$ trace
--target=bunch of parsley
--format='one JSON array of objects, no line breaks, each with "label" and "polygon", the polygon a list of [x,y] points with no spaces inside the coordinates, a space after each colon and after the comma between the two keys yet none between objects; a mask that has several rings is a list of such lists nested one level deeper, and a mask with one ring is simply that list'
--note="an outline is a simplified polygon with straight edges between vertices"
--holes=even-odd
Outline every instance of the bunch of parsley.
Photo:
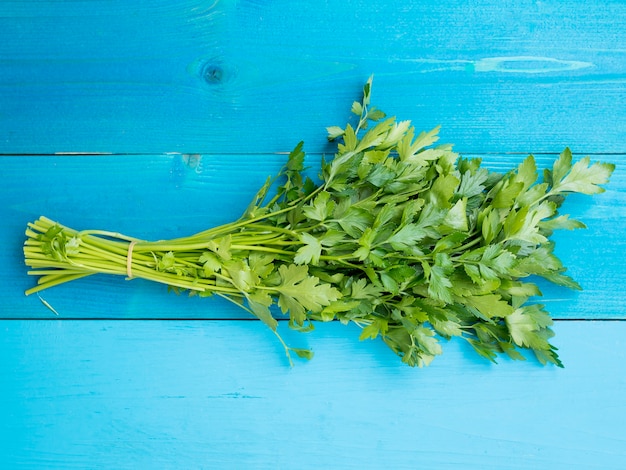
[{"label": "bunch of parsley", "polygon": [[217,295],[235,303],[270,326],[287,351],[309,358],[313,352],[286,345],[277,332],[276,308],[288,316],[290,328],[312,330],[315,321],[352,322],[362,327],[360,339],[381,338],[408,366],[427,366],[442,350],[440,338],[458,337],[467,341],[482,356],[493,361],[500,352],[514,359],[525,359],[519,349],[531,349],[540,362],[562,365],[550,340],[552,320],[543,306],[528,300],[541,294],[532,276],[575,289],[581,287],[568,276],[549,239],[554,229],[576,229],[585,225],[557,212],[568,193],[596,194],[602,192],[615,166],[607,163],[591,163],[587,157],[574,163],[567,148],[539,180],[534,158],[530,155],[514,170],[500,175],[482,167],[479,159],[460,158],[448,145],[434,146],[438,129],[417,135],[409,121],[396,121],[370,105],[371,78],[365,85],[362,102],[353,102],[352,111],[358,118],[357,126],[328,127],[329,139],[338,142],[335,158],[322,162],[318,184],[304,174],[304,154],[301,143],[292,151],[282,172],[267,181],[239,220],[181,239],[151,242],[100,230],[77,231],[42,217],[28,226],[24,252],[30,274],[39,276],[39,283],[28,294],[98,272],[148,279],[201,296]]}]

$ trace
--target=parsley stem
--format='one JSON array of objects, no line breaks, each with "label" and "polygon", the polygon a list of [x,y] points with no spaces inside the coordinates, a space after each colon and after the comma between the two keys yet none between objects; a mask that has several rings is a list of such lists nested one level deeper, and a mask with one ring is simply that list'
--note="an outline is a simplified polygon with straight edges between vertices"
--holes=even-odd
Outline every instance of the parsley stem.
[{"label": "parsley stem", "polygon": [[265,246],[245,245],[231,245],[231,249],[246,251],[259,251],[263,252],[279,254],[288,255],[293,255],[293,252],[291,251],[282,250]]},{"label": "parsley stem", "polygon": [[457,248],[455,248],[455,251],[460,253],[464,252],[468,249],[484,241],[481,237],[472,240],[464,244]]},{"label": "parsley stem", "polygon": [[68,282],[75,280],[91,275],[93,273],[85,273],[83,274],[79,274],[71,275],[60,277],[57,281],[53,281],[40,284],[25,291],[25,295],[30,295],[39,292],[48,288],[52,287]]}]

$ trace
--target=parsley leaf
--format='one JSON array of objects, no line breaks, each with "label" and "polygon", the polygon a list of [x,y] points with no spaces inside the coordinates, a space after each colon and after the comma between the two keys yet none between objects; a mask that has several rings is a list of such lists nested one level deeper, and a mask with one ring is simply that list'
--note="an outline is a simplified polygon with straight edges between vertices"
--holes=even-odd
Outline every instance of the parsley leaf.
[{"label": "parsley leaf", "polygon": [[324,306],[328,305],[333,301],[339,299],[341,295],[337,289],[326,283],[320,283],[319,278],[308,275],[308,266],[289,265],[281,265],[278,270],[281,280],[280,284],[272,288],[279,293],[278,304],[283,313],[289,313],[293,322],[298,325],[302,325],[306,319],[306,312],[309,311],[316,313],[320,312]]}]

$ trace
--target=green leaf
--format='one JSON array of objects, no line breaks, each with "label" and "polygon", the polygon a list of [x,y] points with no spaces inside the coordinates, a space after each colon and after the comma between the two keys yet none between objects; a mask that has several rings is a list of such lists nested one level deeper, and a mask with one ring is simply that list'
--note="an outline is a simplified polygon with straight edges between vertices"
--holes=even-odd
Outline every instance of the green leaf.
[{"label": "green leaf", "polygon": [[269,191],[272,186],[273,180],[270,176],[265,180],[265,184],[259,189],[254,197],[246,209],[243,217],[252,218],[256,217],[258,214],[264,210],[261,207],[262,204]]},{"label": "green leaf", "polygon": [[482,168],[472,173],[468,169],[462,176],[458,187],[456,190],[456,196],[460,198],[469,198],[481,194],[485,189],[484,183],[486,182],[489,174],[488,170]]},{"label": "green leaf", "polygon": [[222,267],[222,262],[217,256],[217,255],[211,252],[203,252],[199,259],[199,263],[203,264],[204,273],[208,276],[220,271]]},{"label": "green leaf", "polygon": [[414,132],[414,128],[410,127],[402,138],[398,143],[396,149],[398,153],[400,161],[409,161],[414,158],[419,149],[420,148],[413,144]]},{"label": "green leaf", "polygon": [[541,296],[542,294],[537,285],[533,283],[526,282],[522,282],[515,280],[506,280],[506,279],[501,282],[498,292],[511,298],[511,305],[515,308],[519,307],[531,297],[536,296]]},{"label": "green leaf", "polygon": [[328,133],[328,137],[327,137],[329,141],[332,141],[343,136],[345,132],[344,129],[338,126],[331,126],[326,128],[326,129]]},{"label": "green leaf", "polygon": [[311,360],[314,356],[314,352],[312,350],[300,348],[296,348],[290,347],[289,350],[293,352],[299,357],[307,360]]},{"label": "green leaf", "polygon": [[513,340],[518,346],[529,347],[533,349],[548,350],[550,349],[548,342],[537,333],[540,328],[534,315],[528,314],[522,309],[518,308],[505,318],[506,324]]},{"label": "green leaf", "polygon": [[370,107],[368,111],[366,116],[368,120],[374,121],[378,121],[386,117],[385,113],[373,107]]},{"label": "green leaf", "polygon": [[[354,151],[358,142],[356,134],[354,128],[348,124],[344,130],[343,139],[343,144],[340,148],[340,152]],[[341,163],[341,161],[336,158],[332,163],[333,164],[337,162]]]},{"label": "green leaf", "polygon": [[345,241],[345,233],[334,229],[330,229],[321,235],[319,239],[322,246],[327,247],[332,247]]},{"label": "green leaf", "polygon": [[504,223],[504,233],[506,241],[516,240],[526,242],[532,245],[537,245],[547,242],[547,238],[539,231],[539,222],[554,215],[556,211],[556,207],[554,203],[549,201],[544,201],[538,206],[530,210],[527,205],[518,210],[512,210],[507,217]]},{"label": "green leaf", "polygon": [[547,280],[555,284],[569,288],[575,290],[582,290],[582,286],[569,276],[564,274],[561,272],[547,272],[540,275]]},{"label": "green leaf", "polygon": [[216,253],[222,260],[226,261],[230,260],[232,256],[230,250],[232,238],[231,235],[226,235],[226,236],[211,240],[207,244],[207,248],[212,251]]},{"label": "green leaf", "polygon": [[[604,192],[606,190],[599,185],[607,183],[615,167],[613,164],[605,163],[595,163],[590,165],[590,157],[584,157],[572,166],[569,172],[565,176],[560,179],[556,176],[556,171],[553,175],[555,182],[553,188],[559,192],[576,192],[590,195]],[[571,160],[571,152],[568,160]],[[560,172],[563,169],[559,168]]]},{"label": "green leaf", "polygon": [[323,307],[340,298],[341,294],[337,289],[326,283],[320,283],[318,278],[313,276],[308,275],[308,267],[305,265],[299,266],[292,264],[290,265],[282,265],[277,269],[281,279],[281,284],[272,288],[280,294],[278,304],[283,313],[289,313],[294,322],[299,325],[302,325],[306,319],[306,311],[319,313]]},{"label": "green leaf", "polygon": [[422,199],[418,199],[420,198],[406,201],[403,206],[402,215],[400,224],[405,225],[410,223],[414,221],[415,217],[420,211],[423,207],[426,202]]},{"label": "green leaf", "polygon": [[364,106],[368,105],[370,101],[370,98],[371,88],[373,80],[373,76],[370,76],[366,82],[363,87],[363,97],[362,102]]},{"label": "green leaf", "polygon": [[223,267],[227,271],[234,286],[242,292],[248,292],[259,283],[259,278],[257,274],[253,272],[244,260],[231,260],[224,263]]},{"label": "green leaf", "polygon": [[[484,278],[504,276],[505,277],[509,275],[516,262],[516,256],[506,250],[500,245],[489,245],[484,250],[479,265]],[[497,273],[494,275],[486,275],[487,271]]]},{"label": "green leaf", "polygon": [[496,359],[497,355],[496,351],[492,345],[488,343],[484,343],[478,340],[471,338],[466,338],[468,342],[480,356],[488,360],[493,363],[496,363]]},{"label": "green leaf", "polygon": [[488,294],[486,295],[475,295],[469,296],[464,299],[467,304],[480,312],[481,316],[487,319],[507,317],[513,313],[514,309],[512,306],[502,299],[500,295],[494,294]]},{"label": "green leaf", "polygon": [[439,136],[438,136],[441,126],[437,126],[428,132],[424,131],[420,132],[413,145],[419,149],[421,149],[430,146],[439,140]]},{"label": "green leaf", "polygon": [[353,238],[359,238],[365,230],[373,224],[374,218],[372,214],[358,207],[353,206],[349,206],[345,212],[338,214],[335,212],[334,217],[336,217],[339,224],[344,231]]},{"label": "green leaf", "polygon": [[310,204],[303,206],[302,210],[306,217],[318,221],[323,221],[330,217],[334,208],[335,204],[330,198],[330,194],[326,191],[321,191]]},{"label": "green leaf", "polygon": [[552,174],[551,174],[553,186],[559,183],[564,178],[571,168],[572,154],[569,148],[565,148],[563,152],[559,156],[559,157],[553,164]]},{"label": "green leaf", "polygon": [[405,286],[414,281],[416,277],[418,272],[415,266],[404,264],[400,264],[389,269],[387,272],[396,282]]},{"label": "green leaf", "polygon": [[355,149],[355,152],[360,152],[369,148],[377,147],[379,145],[383,142],[395,118],[390,118],[386,120],[379,123],[367,132],[358,143]]},{"label": "green leaf", "polygon": [[287,170],[291,172],[301,172],[304,168],[304,162],[305,154],[303,150],[304,141],[300,141],[296,146],[290,153],[288,157]]},{"label": "green leaf", "polygon": [[415,339],[420,347],[429,355],[433,356],[442,354],[442,349],[440,344],[435,335],[434,331],[432,329],[420,326],[414,329],[411,334]]},{"label": "green leaf", "polygon": [[351,292],[350,297],[354,299],[360,299],[369,300],[378,298],[382,291],[378,286],[368,283],[366,279],[361,278],[354,281],[351,285]]},{"label": "green leaf", "polygon": [[385,272],[381,272],[379,275],[382,284],[385,289],[390,293],[394,295],[399,295],[399,284],[392,276]]},{"label": "green leaf", "polygon": [[481,229],[482,236],[486,244],[492,243],[496,239],[500,233],[502,228],[500,221],[500,216],[497,210],[492,207],[487,207],[481,214],[479,218]]},{"label": "green leaf", "polygon": [[427,235],[427,232],[417,224],[410,223],[412,224],[407,224],[398,229],[395,233],[387,239],[387,242],[395,249],[401,250],[407,247],[415,245]]},{"label": "green leaf", "polygon": [[396,178],[396,174],[393,169],[381,164],[376,164],[372,169],[365,179],[373,185],[380,188],[392,181]]},{"label": "green leaf", "polygon": [[322,244],[316,237],[306,232],[300,233],[300,240],[305,244],[298,249],[294,258],[294,263],[299,265],[302,264],[310,264],[317,265],[321,256]]},{"label": "green leaf", "polygon": [[466,273],[472,281],[473,282],[480,285],[483,281],[483,278],[480,272],[479,267],[475,265],[465,264],[464,263],[463,267]]},{"label": "green leaf", "polygon": [[452,336],[460,336],[464,333],[459,320],[453,313],[446,312],[446,314],[441,316],[433,316],[430,318],[430,322],[438,333],[443,336],[448,338]]},{"label": "green leaf", "polygon": [[550,230],[550,231],[559,229],[572,230],[577,229],[586,228],[586,225],[582,222],[578,220],[569,218],[568,214],[556,217],[549,220],[540,221],[539,226],[540,228],[546,230]]},{"label": "green leaf", "polygon": [[511,182],[511,180],[505,180],[497,187],[498,189],[493,196],[492,207],[497,208],[508,208],[513,207],[516,199],[524,188],[524,184],[520,182]]},{"label": "green leaf", "polygon": [[261,279],[267,278],[274,269],[274,255],[270,253],[266,253],[257,251],[252,251],[249,255],[248,260],[250,269]]},{"label": "green leaf", "polygon": [[44,232],[38,235],[37,239],[41,241],[51,241],[59,235],[63,235],[63,227],[59,224],[56,223],[51,226]]},{"label": "green leaf", "polygon": [[65,243],[64,250],[66,255],[70,256],[79,254],[80,250],[81,242],[80,238],[79,238],[75,236],[71,238]]},{"label": "green leaf", "polygon": [[359,248],[352,255],[361,261],[363,261],[367,259],[371,251],[377,232],[368,226],[363,233],[358,242]]},{"label": "green leaf", "polygon": [[565,269],[560,261],[552,252],[554,245],[549,242],[537,248],[527,256],[519,258],[514,268],[515,276],[522,277],[534,274],[542,277],[556,284],[571,288],[577,290],[581,290],[581,286],[570,277],[564,274]]},{"label": "green leaf", "polygon": [[530,188],[532,184],[536,182],[538,176],[536,164],[533,156],[529,155],[518,167],[516,172],[513,177],[513,181],[517,183],[521,183],[522,187],[521,192],[523,192]]},{"label": "green leaf", "polygon": [[456,190],[459,184],[459,180],[452,173],[444,176],[439,176],[433,183],[429,192],[430,201],[439,208],[446,209],[450,206],[449,202]]},{"label": "green leaf", "polygon": [[359,337],[360,340],[371,339],[376,339],[380,335],[385,335],[388,329],[388,323],[385,319],[379,318],[375,318],[370,324],[364,327]]},{"label": "green leaf", "polygon": [[452,303],[453,301],[451,289],[453,285],[447,276],[446,271],[443,267],[434,265],[430,269],[430,273],[428,279],[428,291],[429,295],[436,299],[440,300],[446,303]]},{"label": "green leaf", "polygon": [[459,247],[461,243],[467,239],[468,235],[467,233],[458,231],[454,231],[438,240],[434,247],[432,251],[434,253],[443,252],[441,251],[448,252]]},{"label": "green leaf", "polygon": [[556,353],[557,348],[553,347],[547,350],[537,349],[532,349],[539,362],[543,365],[548,364],[546,363],[551,363],[559,367],[563,368],[564,366]]},{"label": "green leaf", "polygon": [[157,269],[160,271],[168,271],[175,267],[174,266],[176,261],[174,253],[170,251],[161,256],[157,264]]},{"label": "green leaf", "polygon": [[398,208],[393,204],[384,204],[380,209],[376,215],[372,228],[376,229],[383,228],[392,222],[398,215]]},{"label": "green leaf", "polygon": [[536,184],[532,186],[527,190],[518,196],[517,201],[518,206],[531,206],[542,199],[546,196],[546,192],[549,186],[545,181],[544,183]]},{"label": "green leaf", "polygon": [[468,224],[466,211],[467,203],[467,198],[463,198],[458,200],[454,205],[447,213],[442,223],[453,230],[468,231]]},{"label": "green leaf", "polygon": [[311,314],[311,317],[314,319],[325,322],[332,321],[336,318],[337,314],[345,314],[354,310],[361,305],[361,301],[357,300],[347,300],[344,298],[331,302],[327,307],[326,305],[319,314]]},{"label": "green leaf", "polygon": [[542,305],[536,304],[524,306],[524,313],[532,318],[538,328],[547,328],[553,325],[553,321],[549,314],[544,310]]},{"label": "green leaf", "polygon": [[255,301],[248,297],[248,305],[253,313],[265,324],[274,331],[276,330],[278,323],[273,317],[268,306],[261,303]]},{"label": "green leaf", "polygon": [[[445,218],[446,214],[446,210],[442,209],[431,203],[427,203],[421,212],[417,223],[419,227],[425,228],[432,227],[436,227],[440,225]],[[433,232],[432,238],[435,238],[441,235],[438,230],[433,231],[429,232],[429,236]]]},{"label": "green leaf", "polygon": [[364,151],[362,162],[361,160],[361,165],[368,167],[366,168],[371,168],[371,165],[378,164],[384,164],[390,154],[389,150],[370,150],[365,152]]},{"label": "green leaf", "polygon": [[[411,123],[410,121],[401,121],[399,122],[393,122],[393,123],[387,135],[384,140],[380,145],[383,148],[387,148],[391,147],[396,146],[408,130]],[[382,116],[384,118],[384,112]]]}]

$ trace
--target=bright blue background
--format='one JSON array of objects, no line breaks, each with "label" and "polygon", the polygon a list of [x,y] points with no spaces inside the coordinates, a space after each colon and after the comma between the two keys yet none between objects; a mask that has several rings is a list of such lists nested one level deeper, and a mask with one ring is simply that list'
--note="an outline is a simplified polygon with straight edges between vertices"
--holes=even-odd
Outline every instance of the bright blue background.
[{"label": "bright blue background", "polygon": [[[465,1],[417,2],[208,0],[87,1],[7,1],[0,3],[0,241],[5,250],[0,269],[0,468],[509,468],[626,469],[626,304],[624,300],[626,227],[626,3],[619,1]],[[441,137],[467,156],[480,156],[489,168],[507,171],[532,151],[543,168],[568,144],[574,153],[618,164],[607,192],[594,198],[579,196],[569,199],[565,210],[588,224],[588,230],[556,234],[557,252],[585,290],[579,293],[542,285],[547,306],[557,319],[555,343],[567,368],[542,367],[534,362],[486,364],[459,342],[444,344],[444,355],[424,370],[406,368],[381,342],[359,342],[357,327],[324,323],[305,336],[280,327],[289,343],[314,348],[315,360],[290,368],[271,332],[224,301],[169,295],[162,286],[99,276],[41,293],[59,313],[58,318],[35,297],[22,294],[34,282],[25,273],[21,251],[25,224],[43,214],[77,228],[102,228],[153,239],[186,235],[238,217],[265,178],[277,170],[290,149],[303,139],[313,168],[332,147],[326,142],[325,126],[344,124],[366,78],[374,73],[373,104],[426,130],[442,124]]]}]

